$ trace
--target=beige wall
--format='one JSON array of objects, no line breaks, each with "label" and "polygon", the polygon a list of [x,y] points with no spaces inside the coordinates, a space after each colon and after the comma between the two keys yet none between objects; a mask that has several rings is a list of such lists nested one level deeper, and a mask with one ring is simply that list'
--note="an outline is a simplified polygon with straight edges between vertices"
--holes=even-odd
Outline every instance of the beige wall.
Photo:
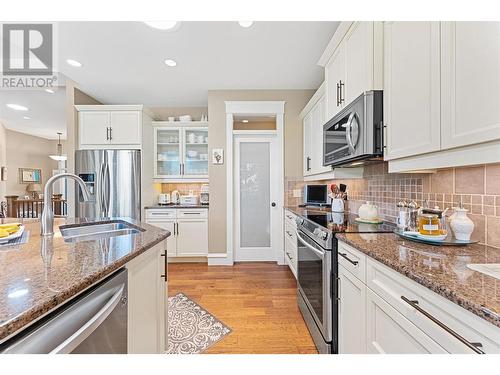
[{"label": "beige wall", "polygon": [[26,189],[27,184],[20,183],[19,176],[19,168],[24,168],[41,169],[42,181],[43,185],[52,175],[52,170],[57,169],[57,162],[49,158],[49,155],[54,154],[56,150],[57,141],[49,140],[10,130],[5,130],[6,142],[6,165],[8,169],[8,178],[7,178],[5,195],[16,195],[23,196],[27,194]]},{"label": "beige wall", "polygon": [[[7,152],[6,137],[6,130],[3,124],[0,121],[0,168],[2,167],[6,167],[7,162],[6,159]],[[0,200],[3,201],[6,194],[6,187],[7,185],[5,181],[0,181]]]},{"label": "beige wall", "polygon": [[[284,132],[284,138],[285,148],[284,152],[285,166],[285,176],[302,176],[302,127],[299,114],[313,94],[315,90],[217,90],[208,92],[209,142],[209,149],[218,148],[225,149],[226,129],[225,101],[230,100],[235,101],[242,100],[247,101],[251,100],[268,101],[285,101]],[[210,189],[209,234],[209,253],[227,252],[226,235],[226,165],[214,165],[209,163]]]},{"label": "beige wall", "polygon": [[233,125],[233,129],[236,130],[276,130],[276,121],[258,121],[245,123],[237,121],[234,121]]}]

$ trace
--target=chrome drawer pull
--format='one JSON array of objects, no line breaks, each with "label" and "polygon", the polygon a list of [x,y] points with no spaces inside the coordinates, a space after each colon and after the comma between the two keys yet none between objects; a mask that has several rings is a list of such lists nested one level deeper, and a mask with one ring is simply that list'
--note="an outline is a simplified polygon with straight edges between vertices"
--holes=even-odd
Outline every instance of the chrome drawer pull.
[{"label": "chrome drawer pull", "polygon": [[401,296],[401,299],[407,303],[415,309],[447,332],[457,339],[473,351],[478,354],[485,354],[485,352],[480,349],[484,346],[480,343],[476,343],[470,342],[466,339],[450,328],[430,314],[419,306],[418,305],[418,300],[411,300],[404,296]]},{"label": "chrome drawer pull", "polygon": [[356,266],[360,262],[352,260],[348,257],[346,253],[339,253],[341,252],[337,253],[352,264]]}]

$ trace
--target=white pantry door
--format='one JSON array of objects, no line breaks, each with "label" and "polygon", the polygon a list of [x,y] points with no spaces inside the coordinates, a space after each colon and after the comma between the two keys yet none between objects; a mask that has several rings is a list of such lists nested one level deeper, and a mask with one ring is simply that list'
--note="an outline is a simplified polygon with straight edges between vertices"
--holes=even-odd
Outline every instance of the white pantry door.
[{"label": "white pantry door", "polygon": [[280,225],[279,216],[281,212],[280,195],[279,196],[280,167],[276,161],[280,159],[277,154],[279,150],[277,135],[234,135],[234,180],[235,220],[234,224],[235,242],[235,261],[276,261],[280,250]]}]

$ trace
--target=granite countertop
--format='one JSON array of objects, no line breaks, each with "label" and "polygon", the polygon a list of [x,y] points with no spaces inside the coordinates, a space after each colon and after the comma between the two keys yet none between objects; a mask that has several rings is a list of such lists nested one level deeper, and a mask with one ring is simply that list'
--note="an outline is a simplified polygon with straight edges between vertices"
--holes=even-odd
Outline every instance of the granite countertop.
[{"label": "granite countertop", "polygon": [[188,205],[174,204],[171,204],[167,205],[158,205],[146,206],[143,208],[148,209],[190,209],[190,208],[194,209],[198,209],[202,208],[207,209],[209,208],[209,205],[200,205],[202,204],[194,205]]},{"label": "granite countertop", "polygon": [[284,206],[284,209],[288,210],[297,215],[302,216],[306,215],[307,213],[322,212],[332,212],[330,206],[322,207],[307,206],[303,207],[295,206]]},{"label": "granite countertop", "polygon": [[147,224],[129,219],[120,219],[128,222],[141,229],[141,233],[98,240],[75,243],[65,243],[59,230],[59,225],[90,222],[84,219],[56,219],[54,223],[54,236],[44,237],[40,236],[40,224],[38,220],[2,219],[0,223],[13,222],[23,222],[28,240],[25,244],[0,246],[0,344],[17,331],[24,328],[58,306],[125,265],[129,261],[167,238],[170,232]]},{"label": "granite countertop", "polygon": [[500,249],[478,244],[463,246],[435,246],[418,243],[403,239],[393,234],[348,234],[340,233],[336,235],[338,239],[347,243],[360,251],[411,279],[495,325],[500,327],[500,280],[482,273],[469,269],[466,264],[477,263],[500,263]]}]

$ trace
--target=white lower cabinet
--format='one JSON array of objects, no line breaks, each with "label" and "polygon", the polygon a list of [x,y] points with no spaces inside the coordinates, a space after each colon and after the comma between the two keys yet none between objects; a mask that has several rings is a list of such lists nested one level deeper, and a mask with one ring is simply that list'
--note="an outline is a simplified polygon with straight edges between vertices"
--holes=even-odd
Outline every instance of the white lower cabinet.
[{"label": "white lower cabinet", "polygon": [[339,305],[339,353],[346,354],[366,354],[366,285],[348,271],[341,265],[339,265],[339,294],[340,298]]},{"label": "white lower cabinet", "polygon": [[385,353],[389,354],[438,353],[500,353],[500,329],[492,324],[390,268],[371,258],[340,240],[338,244],[339,265],[339,353]]},{"label": "white lower cabinet", "polygon": [[208,214],[207,209],[146,209],[146,221],[147,223],[161,228],[170,231],[171,235],[167,240],[167,247],[168,257],[203,257],[208,255]]},{"label": "white lower cabinet", "polygon": [[380,297],[367,287],[366,300],[367,307],[366,314],[367,318],[366,323],[367,328],[366,339],[367,349],[368,353],[389,354],[413,354],[436,353],[448,353],[426,335],[422,331],[409,321],[400,313],[392,307]]},{"label": "white lower cabinet", "polygon": [[167,338],[167,282],[165,276],[165,241],[152,248],[126,264],[128,274],[128,354],[162,354],[166,352]]},{"label": "white lower cabinet", "polygon": [[297,278],[298,254],[296,232],[296,215],[289,210],[285,210],[284,217],[285,228],[284,229],[284,248],[285,262],[289,267],[294,276]]}]

